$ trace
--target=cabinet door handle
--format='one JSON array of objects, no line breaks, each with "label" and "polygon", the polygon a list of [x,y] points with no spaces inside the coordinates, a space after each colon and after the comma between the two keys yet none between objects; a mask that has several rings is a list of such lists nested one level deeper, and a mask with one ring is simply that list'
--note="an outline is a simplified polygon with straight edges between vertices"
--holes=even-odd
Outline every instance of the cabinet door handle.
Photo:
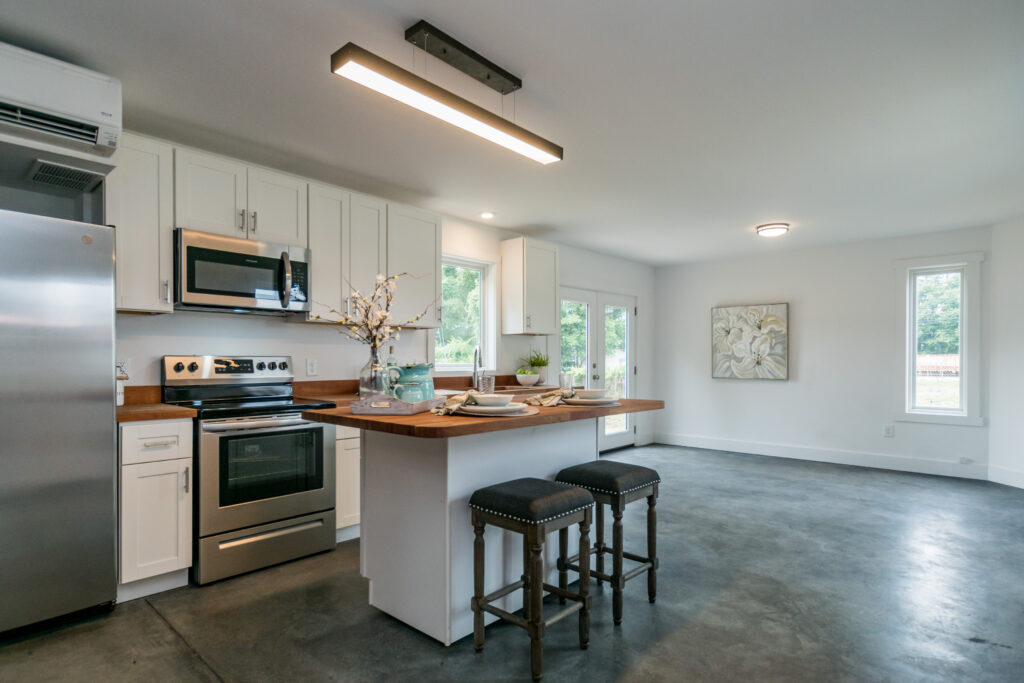
[{"label": "cabinet door handle", "polygon": [[532,315],[527,315],[526,318],[526,328],[529,329],[532,327]]},{"label": "cabinet door handle", "polygon": [[164,287],[165,301],[168,305],[172,303],[171,298],[171,291],[170,280],[164,280]]},{"label": "cabinet door handle", "polygon": [[186,466],[184,473],[184,490],[187,494],[189,492],[190,484],[190,467]]},{"label": "cabinet door handle", "polygon": [[346,316],[349,316],[351,313],[351,296],[347,296],[349,297],[346,297]]},{"label": "cabinet door handle", "polygon": [[257,230],[257,212],[253,210],[252,215],[252,231],[254,234]]},{"label": "cabinet door handle", "polygon": [[240,232],[246,232],[247,226],[247,213],[244,208],[239,211],[240,215],[240,221],[239,228]]},{"label": "cabinet door handle", "polygon": [[143,445],[144,448],[152,448],[168,446],[177,445],[177,438],[160,441],[156,441],[144,442]]},{"label": "cabinet door handle", "polygon": [[437,307],[437,321],[442,321],[442,310],[443,306],[439,305]]}]

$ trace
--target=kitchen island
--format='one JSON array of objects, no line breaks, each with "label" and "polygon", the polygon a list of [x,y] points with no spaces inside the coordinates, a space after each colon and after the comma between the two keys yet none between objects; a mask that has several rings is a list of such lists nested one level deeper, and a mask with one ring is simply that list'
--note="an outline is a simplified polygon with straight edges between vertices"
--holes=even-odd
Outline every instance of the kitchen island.
[{"label": "kitchen island", "polygon": [[[370,580],[369,603],[447,645],[471,633],[473,618],[470,602],[473,592],[473,537],[468,499],[477,488],[521,477],[552,478],[560,469],[598,458],[598,417],[663,409],[663,401],[623,399],[616,406],[570,406],[540,407],[538,414],[515,417],[440,416],[427,413],[410,416],[353,415],[349,407],[303,412],[304,419],[361,429],[361,574]],[[518,579],[522,572],[522,538],[491,526],[487,530],[485,590],[489,591]],[[557,542],[545,546],[545,568],[554,583]],[[503,608],[511,612],[522,607],[520,590],[505,598]]]}]

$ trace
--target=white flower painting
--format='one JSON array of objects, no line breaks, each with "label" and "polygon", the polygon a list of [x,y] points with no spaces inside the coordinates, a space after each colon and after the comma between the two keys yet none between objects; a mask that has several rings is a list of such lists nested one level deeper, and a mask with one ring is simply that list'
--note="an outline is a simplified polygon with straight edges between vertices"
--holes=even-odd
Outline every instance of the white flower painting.
[{"label": "white flower painting", "polygon": [[788,380],[788,303],[712,308],[712,378],[766,379]]}]

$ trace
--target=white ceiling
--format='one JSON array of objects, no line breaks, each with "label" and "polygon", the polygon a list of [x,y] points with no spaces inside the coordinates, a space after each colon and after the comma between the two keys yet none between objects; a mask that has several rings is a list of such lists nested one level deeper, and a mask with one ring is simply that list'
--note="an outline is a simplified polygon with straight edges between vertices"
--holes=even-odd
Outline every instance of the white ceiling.
[{"label": "white ceiling", "polygon": [[[656,264],[987,224],[1024,213],[1024,3],[1019,0],[772,0],[663,0],[643,2],[452,0],[45,0],[0,0],[0,39],[122,78],[127,127],[470,219],[487,209],[497,212],[494,225]],[[329,73],[329,55],[350,40],[510,118],[565,148],[565,161],[545,167],[420,114]],[[418,51],[403,39],[404,29],[422,17],[524,79],[524,89],[503,103],[498,95]],[[791,221],[795,230],[777,241],[756,240],[752,226],[774,220]]]}]

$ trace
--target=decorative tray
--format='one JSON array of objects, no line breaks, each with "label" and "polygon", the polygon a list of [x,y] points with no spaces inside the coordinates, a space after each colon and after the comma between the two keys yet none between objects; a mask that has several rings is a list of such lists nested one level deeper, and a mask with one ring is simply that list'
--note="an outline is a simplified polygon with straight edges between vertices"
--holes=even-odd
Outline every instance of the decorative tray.
[{"label": "decorative tray", "polygon": [[438,397],[428,400],[410,403],[386,394],[375,394],[354,402],[349,405],[353,414],[374,415],[411,415],[426,412],[434,407],[445,403],[446,397]]}]

